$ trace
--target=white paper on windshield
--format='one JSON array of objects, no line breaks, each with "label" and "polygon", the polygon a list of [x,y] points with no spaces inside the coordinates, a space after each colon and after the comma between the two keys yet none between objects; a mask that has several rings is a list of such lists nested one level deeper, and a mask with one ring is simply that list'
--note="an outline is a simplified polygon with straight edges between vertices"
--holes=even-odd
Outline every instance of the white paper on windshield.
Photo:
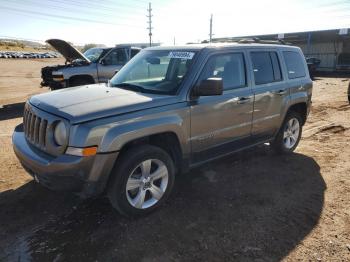
[{"label": "white paper on windshield", "polygon": [[168,58],[172,58],[187,59],[192,59],[195,53],[193,52],[176,51],[171,51],[170,53],[169,51]]}]

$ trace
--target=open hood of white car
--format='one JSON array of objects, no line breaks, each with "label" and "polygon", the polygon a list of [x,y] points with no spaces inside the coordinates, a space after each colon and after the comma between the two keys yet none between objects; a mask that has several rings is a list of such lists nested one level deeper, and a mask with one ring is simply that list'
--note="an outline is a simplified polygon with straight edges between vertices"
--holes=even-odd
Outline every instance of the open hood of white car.
[{"label": "open hood of white car", "polygon": [[71,45],[67,42],[63,40],[57,39],[49,39],[45,42],[49,44],[60,53],[61,53],[63,57],[68,61],[66,62],[71,62],[74,60],[79,59],[84,60],[89,63],[92,62],[78,50]]}]

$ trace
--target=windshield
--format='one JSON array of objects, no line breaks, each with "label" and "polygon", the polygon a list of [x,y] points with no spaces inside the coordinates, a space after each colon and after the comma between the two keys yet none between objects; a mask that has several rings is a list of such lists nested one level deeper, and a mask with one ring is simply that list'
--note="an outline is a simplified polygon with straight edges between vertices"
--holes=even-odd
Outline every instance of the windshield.
[{"label": "windshield", "polygon": [[112,78],[110,83],[112,87],[117,87],[134,90],[138,92],[166,94],[174,94],[176,93],[191,65],[195,54],[193,51],[151,50],[146,50],[141,52],[137,55],[128,63]]},{"label": "windshield", "polygon": [[91,48],[84,52],[84,56],[85,56],[92,62],[96,62],[99,58],[103,52],[103,48]]}]

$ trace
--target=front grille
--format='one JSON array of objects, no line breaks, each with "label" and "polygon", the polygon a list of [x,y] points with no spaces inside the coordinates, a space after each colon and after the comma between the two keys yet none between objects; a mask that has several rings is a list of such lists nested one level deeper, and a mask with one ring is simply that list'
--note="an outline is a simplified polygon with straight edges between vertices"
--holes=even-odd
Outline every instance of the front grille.
[{"label": "front grille", "polygon": [[37,115],[27,107],[25,107],[24,116],[23,114],[24,132],[26,137],[29,142],[38,147],[42,149],[46,149],[46,141],[48,124],[48,120],[45,119]]},{"label": "front grille", "polygon": [[69,125],[66,120],[53,115],[39,109],[27,102],[24,109],[23,120],[24,134],[28,143],[39,149],[45,153],[52,156],[58,156],[64,153],[68,144],[68,138],[64,145],[57,145],[53,137],[54,129],[59,122],[63,121],[67,127]]},{"label": "front grille", "polygon": [[48,67],[43,67],[41,70],[41,75],[42,79],[44,82],[48,82],[52,81],[52,72],[60,68],[61,67],[46,66]]}]

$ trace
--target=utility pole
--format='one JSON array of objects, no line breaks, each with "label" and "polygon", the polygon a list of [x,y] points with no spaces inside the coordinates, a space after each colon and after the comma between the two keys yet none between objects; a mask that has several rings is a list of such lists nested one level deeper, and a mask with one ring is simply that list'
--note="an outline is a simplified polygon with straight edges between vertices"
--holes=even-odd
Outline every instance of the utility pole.
[{"label": "utility pole", "polygon": [[209,40],[210,44],[212,41],[212,35],[213,37],[212,28],[213,16],[211,13],[210,23],[210,27]]},{"label": "utility pole", "polygon": [[149,8],[147,9],[148,13],[148,28],[147,28],[149,31],[149,45],[151,48],[152,44],[152,28],[153,30],[152,23],[152,15],[153,17],[152,12],[151,3],[149,3]]}]

